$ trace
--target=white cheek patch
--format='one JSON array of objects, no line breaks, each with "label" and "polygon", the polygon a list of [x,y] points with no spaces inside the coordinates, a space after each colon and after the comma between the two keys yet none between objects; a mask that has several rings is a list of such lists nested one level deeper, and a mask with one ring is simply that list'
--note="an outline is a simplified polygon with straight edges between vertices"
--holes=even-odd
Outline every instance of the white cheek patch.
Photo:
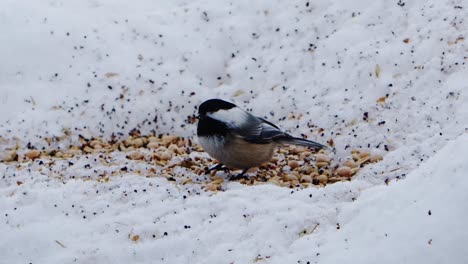
[{"label": "white cheek patch", "polygon": [[231,126],[233,126],[238,127],[243,125],[248,120],[249,116],[249,114],[243,110],[237,107],[225,110],[219,110],[215,112],[206,114],[212,118],[223,122]]}]

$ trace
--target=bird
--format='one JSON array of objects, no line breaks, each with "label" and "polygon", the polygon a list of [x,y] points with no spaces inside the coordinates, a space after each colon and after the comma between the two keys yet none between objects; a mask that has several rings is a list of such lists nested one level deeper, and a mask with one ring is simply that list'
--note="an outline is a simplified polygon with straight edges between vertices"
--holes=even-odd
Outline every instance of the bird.
[{"label": "bird", "polygon": [[246,178],[245,173],[251,168],[256,167],[264,163],[269,161],[272,157],[276,148],[285,145],[299,145],[309,147],[316,150],[327,149],[327,146],[305,139],[291,136],[283,131],[277,126],[263,118],[255,116],[246,111],[234,104],[220,99],[209,99],[200,104],[198,108],[198,115],[197,136],[200,144],[204,150],[213,158],[219,161],[219,164],[207,169],[207,173],[213,170],[219,170],[242,169],[241,173],[230,177],[229,180],[237,180],[242,178]]}]

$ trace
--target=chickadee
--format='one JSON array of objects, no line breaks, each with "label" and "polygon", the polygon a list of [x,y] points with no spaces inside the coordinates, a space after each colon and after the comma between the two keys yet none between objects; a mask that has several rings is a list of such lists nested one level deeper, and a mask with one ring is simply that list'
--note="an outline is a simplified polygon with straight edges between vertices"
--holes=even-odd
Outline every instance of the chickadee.
[{"label": "chickadee", "polygon": [[242,169],[243,171],[238,175],[231,177],[230,180],[245,178],[243,175],[252,167],[256,167],[270,160],[276,147],[283,145],[299,145],[311,147],[317,150],[327,147],[318,143],[300,138],[294,137],[280,130],[277,126],[262,118],[255,116],[236,106],[235,104],[218,99],[211,99],[204,102],[200,105],[198,110],[199,116],[197,131],[199,142],[205,151],[212,157],[218,160],[221,163],[208,170],[221,169],[223,165],[230,169]]}]

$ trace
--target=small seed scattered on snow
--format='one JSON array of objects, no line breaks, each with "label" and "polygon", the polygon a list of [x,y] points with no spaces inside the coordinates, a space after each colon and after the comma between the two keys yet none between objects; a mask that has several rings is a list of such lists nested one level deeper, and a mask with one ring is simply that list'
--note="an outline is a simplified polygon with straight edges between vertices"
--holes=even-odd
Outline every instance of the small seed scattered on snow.
[{"label": "small seed scattered on snow", "polygon": [[299,165],[298,161],[292,160],[288,162],[288,166],[292,169],[298,168],[299,166]]},{"label": "small seed scattered on snow", "polygon": [[382,160],[384,158],[380,155],[373,155],[370,160],[370,162],[374,163]]},{"label": "small seed scattered on snow", "polygon": [[138,139],[134,139],[132,142],[132,144],[135,148],[139,148],[143,147],[144,143],[142,138],[136,138]]},{"label": "small seed scattered on snow", "polygon": [[357,166],[357,165],[355,161],[351,159],[349,159],[345,161],[343,165],[348,167],[353,168]]},{"label": "small seed scattered on snow", "polygon": [[364,164],[370,161],[370,156],[365,156],[367,157],[364,157],[358,160],[357,163],[360,165]]},{"label": "small seed scattered on snow", "polygon": [[32,150],[28,151],[25,155],[27,158],[33,160],[39,157],[41,153],[39,150]]},{"label": "small seed scattered on snow", "polygon": [[359,158],[363,158],[368,157],[371,155],[367,152],[361,152],[358,154]]},{"label": "small seed scattered on snow", "polygon": [[304,183],[311,183],[312,181],[312,177],[309,175],[303,175],[301,178],[301,182]]},{"label": "small seed scattered on snow", "polygon": [[160,156],[161,160],[167,161],[171,159],[172,159],[172,154],[166,151],[166,152],[161,153]]},{"label": "small seed scattered on snow", "polygon": [[159,147],[159,143],[154,141],[150,141],[147,145],[146,147],[150,149],[155,149]]},{"label": "small seed scattered on snow", "polygon": [[320,153],[315,155],[316,161],[317,162],[324,162],[328,163],[330,160],[329,156],[325,154]]},{"label": "small seed scattered on snow", "polygon": [[337,174],[342,177],[351,177],[353,173],[352,169],[351,168],[347,166],[343,166],[343,167],[338,168],[336,171]]},{"label": "small seed scattered on snow", "polygon": [[147,138],[149,142],[158,142],[159,140],[157,137],[151,136]]},{"label": "small seed scattered on snow", "polygon": [[3,156],[2,161],[7,162],[9,162],[17,160],[18,156],[15,150],[13,150],[5,152]]},{"label": "small seed scattered on snow", "polygon": [[298,180],[297,176],[296,176],[292,174],[284,174],[283,177],[283,181],[287,182],[294,181],[298,181]]},{"label": "small seed scattered on snow", "polygon": [[328,177],[328,182],[333,183],[337,182],[342,181],[342,178],[340,177],[330,177],[329,179]]},{"label": "small seed scattered on snow", "polygon": [[182,181],[182,185],[185,185],[189,183],[192,183],[192,179],[191,178],[187,178],[189,179],[184,179],[186,180]]},{"label": "small seed scattered on snow", "polygon": [[210,183],[206,185],[205,189],[211,191],[216,191],[220,190],[220,185],[218,184]]},{"label": "small seed scattered on snow", "polygon": [[91,153],[95,150],[94,149],[88,146],[85,146],[83,150],[85,153]]},{"label": "small seed scattered on snow", "polygon": [[100,144],[96,144],[92,147],[96,150],[98,150],[103,148],[104,147]]},{"label": "small seed scattered on snow", "polygon": [[172,153],[178,154],[179,153],[179,149],[177,145],[171,144],[167,149]]},{"label": "small seed scattered on snow", "polygon": [[316,166],[320,168],[320,167],[324,167],[329,165],[329,163],[327,162],[316,162]]},{"label": "small seed scattered on snow", "polygon": [[328,182],[328,177],[325,175],[320,175],[315,178],[320,182],[320,183],[325,184]]},{"label": "small seed scattered on snow", "polygon": [[272,178],[267,181],[278,186],[280,186],[280,181],[276,178]]},{"label": "small seed scattered on snow", "polygon": [[352,156],[352,157],[354,161],[358,161],[360,158],[358,154],[357,153],[353,153]]},{"label": "small seed scattered on snow", "polygon": [[141,152],[139,151],[135,151],[131,153],[129,153],[131,154],[127,156],[132,160],[140,160],[144,159],[145,155]]}]

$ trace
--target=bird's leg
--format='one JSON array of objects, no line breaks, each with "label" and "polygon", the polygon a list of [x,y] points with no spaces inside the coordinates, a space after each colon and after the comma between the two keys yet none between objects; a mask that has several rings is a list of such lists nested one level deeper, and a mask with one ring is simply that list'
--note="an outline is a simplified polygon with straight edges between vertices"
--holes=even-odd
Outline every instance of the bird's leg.
[{"label": "bird's leg", "polygon": [[244,179],[248,180],[248,176],[243,175],[251,168],[246,168],[248,169],[245,169],[240,173],[236,175],[230,177],[229,180],[232,181],[243,179]]},{"label": "bird's leg", "polygon": [[207,174],[214,170],[222,170],[226,172],[230,172],[228,171],[230,170],[221,163],[217,164],[209,168],[206,168],[205,173],[206,174]]}]

